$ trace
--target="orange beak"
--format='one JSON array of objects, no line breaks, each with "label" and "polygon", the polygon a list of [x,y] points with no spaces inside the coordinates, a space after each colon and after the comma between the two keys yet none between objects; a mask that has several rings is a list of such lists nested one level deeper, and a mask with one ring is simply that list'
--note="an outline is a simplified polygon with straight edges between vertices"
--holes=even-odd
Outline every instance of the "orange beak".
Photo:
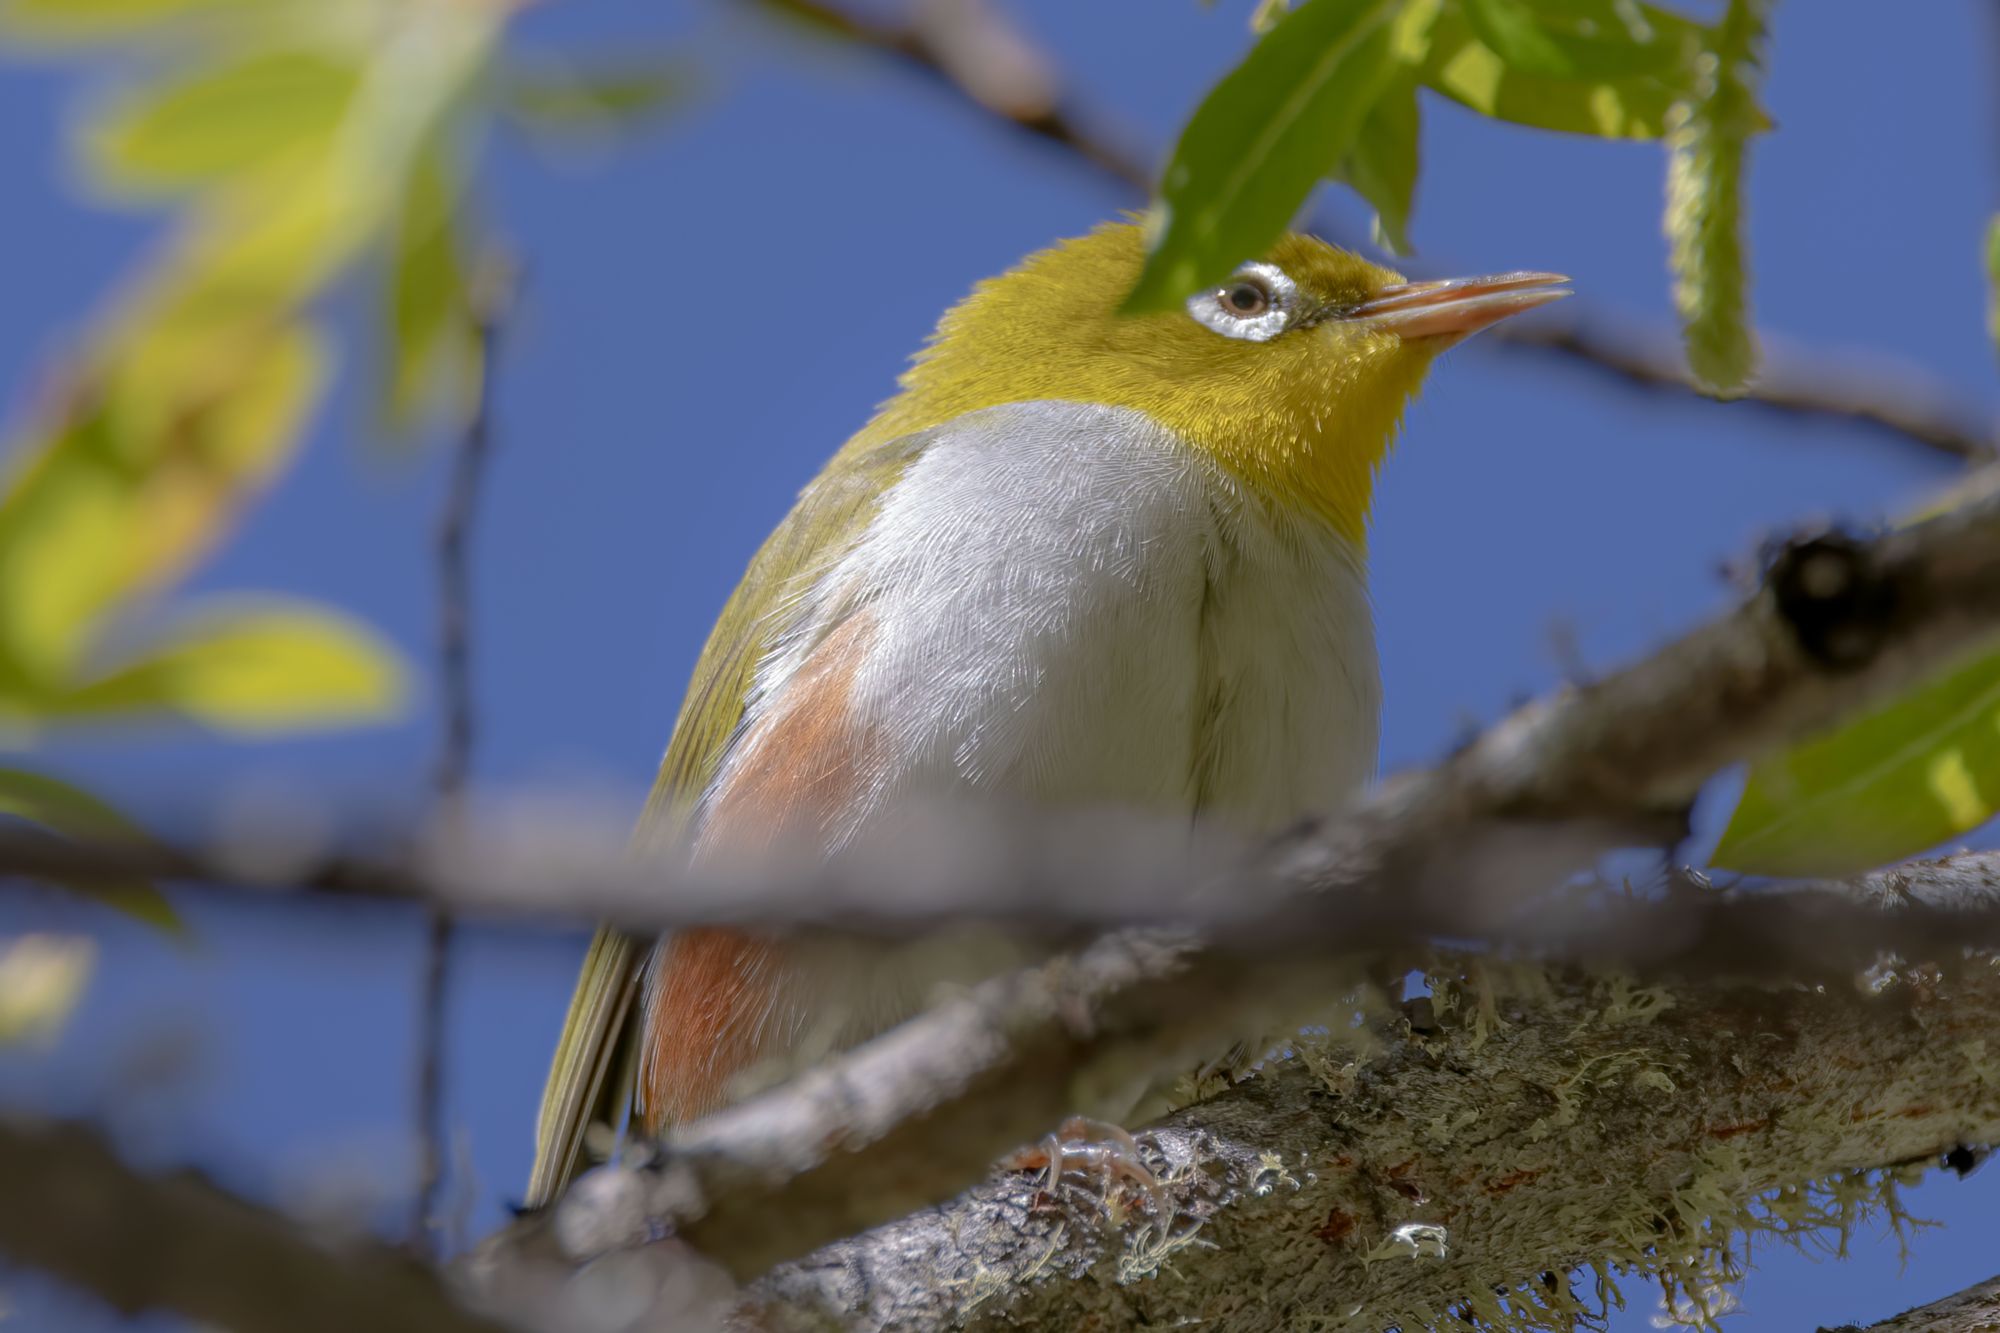
[{"label": "orange beak", "polygon": [[1341,312],[1341,318],[1362,321],[1407,339],[1438,336],[1466,337],[1503,319],[1570,295],[1567,277],[1557,274],[1525,271],[1469,278],[1412,282],[1383,288],[1367,301]]}]

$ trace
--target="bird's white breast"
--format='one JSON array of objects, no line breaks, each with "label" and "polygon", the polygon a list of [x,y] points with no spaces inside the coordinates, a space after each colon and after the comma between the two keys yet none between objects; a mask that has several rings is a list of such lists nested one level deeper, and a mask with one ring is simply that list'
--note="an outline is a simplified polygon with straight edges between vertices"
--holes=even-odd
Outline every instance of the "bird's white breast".
[{"label": "bird's white breast", "polygon": [[976,411],[936,429],[850,550],[809,584],[758,675],[745,726],[783,697],[787,683],[841,622],[865,610],[873,623],[847,699],[857,732],[869,736],[870,770],[852,792],[834,841],[842,841],[902,801],[966,794],[1075,807],[1098,804],[1213,816],[1254,831],[1339,805],[1372,773],[1378,741],[1379,681],[1361,554],[1329,527],[1308,515],[1282,515],[1141,412],[1068,402],[1030,402]]}]

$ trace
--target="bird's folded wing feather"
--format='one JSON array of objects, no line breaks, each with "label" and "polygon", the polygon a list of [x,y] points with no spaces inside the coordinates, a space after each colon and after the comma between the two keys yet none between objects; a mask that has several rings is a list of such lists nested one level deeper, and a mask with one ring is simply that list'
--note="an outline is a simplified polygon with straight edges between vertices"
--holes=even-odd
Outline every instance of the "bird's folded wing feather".
[{"label": "bird's folded wing feather", "polygon": [[[686,843],[697,808],[737,737],[756,669],[771,639],[776,614],[802,582],[833,563],[867,527],[882,497],[926,444],[931,431],[878,440],[858,435],[802,493],[794,508],[757,553],[704,646],[636,837],[640,849],[663,854]],[[536,1153],[524,1205],[533,1209],[552,1203],[580,1168],[585,1135],[591,1124],[622,1120],[637,1036],[633,1002],[653,940],[607,925],[594,938],[575,989],[548,1078],[538,1121]]]}]

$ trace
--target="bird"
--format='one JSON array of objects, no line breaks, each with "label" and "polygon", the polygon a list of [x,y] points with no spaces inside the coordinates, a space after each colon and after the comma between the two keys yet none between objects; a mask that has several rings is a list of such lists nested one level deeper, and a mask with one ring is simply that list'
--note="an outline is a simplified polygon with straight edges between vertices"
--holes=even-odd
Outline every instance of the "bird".
[{"label": "bird", "polygon": [[[694,866],[786,844],[833,855],[913,801],[952,796],[1061,810],[1128,809],[1259,834],[1341,808],[1374,774],[1382,691],[1367,583],[1366,545],[1374,480],[1437,354],[1480,329],[1568,294],[1566,277],[1539,271],[1417,282],[1311,235],[1289,233],[1178,308],[1134,315],[1121,309],[1147,258],[1144,226],[1121,219],[1039,251],[953,305],[872,419],[830,459],[753,558],[700,654],[638,835]],[[654,940],[606,927],[591,942],[549,1074],[525,1207],[549,1205],[579,1170],[590,1125],[629,1123],[648,1138],[725,1105],[745,1070],[813,1044],[849,1045],[906,1017],[922,994],[875,969],[808,964],[789,941],[744,930],[699,927]]]}]

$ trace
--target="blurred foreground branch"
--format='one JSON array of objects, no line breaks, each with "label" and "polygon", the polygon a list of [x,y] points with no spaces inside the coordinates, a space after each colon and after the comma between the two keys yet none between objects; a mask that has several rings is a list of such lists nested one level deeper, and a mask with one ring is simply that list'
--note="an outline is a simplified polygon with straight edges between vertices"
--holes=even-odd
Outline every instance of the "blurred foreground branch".
[{"label": "blurred foreground branch", "polygon": [[[908,19],[895,21],[859,14],[832,0],[756,0],[764,9],[820,32],[900,59],[941,87],[1021,131],[1059,145],[1141,197],[1152,191],[1153,175],[1144,162],[1098,133],[1070,107],[1054,64],[981,0],[925,0],[912,6]],[[1743,400],[1788,414],[1849,421],[1962,462],[1988,462],[2000,457],[2000,439],[1993,413],[1966,402],[1938,382],[1879,367],[1828,366],[1797,352],[1769,358]],[[1594,317],[1571,301],[1569,312],[1502,324],[1485,334],[1488,339],[1559,356],[1643,389],[1706,397],[1686,368],[1678,339],[1668,332],[1636,332]],[[995,52],[1004,58],[984,62],[973,55]]]},{"label": "blurred foreground branch", "polygon": [[232,1197],[191,1172],[147,1176],[124,1163],[96,1133],[79,1126],[0,1118],[0,1253],[15,1263],[38,1268],[92,1293],[126,1316],[167,1309],[233,1333],[498,1333],[503,1326],[465,1311],[451,1300],[430,1268],[375,1241],[319,1235],[278,1214]]},{"label": "blurred foreground branch", "polygon": [[0,827],[0,873],[70,879],[147,877],[421,899],[461,909],[551,913],[654,930],[707,923],[825,927],[906,936],[972,917],[1036,928],[1075,941],[1085,925],[1199,926],[1224,942],[1375,938],[1369,932],[1489,934],[1517,905],[1614,846],[1657,845],[1680,836],[1688,803],[1716,771],[1802,738],[1948,666],[2000,633],[2000,487],[1930,520],[1865,541],[1833,535],[1795,543],[1776,556],[1762,589],[1732,610],[1629,667],[1524,707],[1433,769],[1392,777],[1342,815],[1303,826],[1261,853],[1230,843],[1163,836],[1159,824],[964,819],[929,839],[899,828],[826,866],[809,857],[695,878],[626,855],[612,834],[579,839],[542,823],[506,821],[442,837],[403,856],[377,860],[259,847],[250,854],[111,841],[66,841],[27,827]]}]

